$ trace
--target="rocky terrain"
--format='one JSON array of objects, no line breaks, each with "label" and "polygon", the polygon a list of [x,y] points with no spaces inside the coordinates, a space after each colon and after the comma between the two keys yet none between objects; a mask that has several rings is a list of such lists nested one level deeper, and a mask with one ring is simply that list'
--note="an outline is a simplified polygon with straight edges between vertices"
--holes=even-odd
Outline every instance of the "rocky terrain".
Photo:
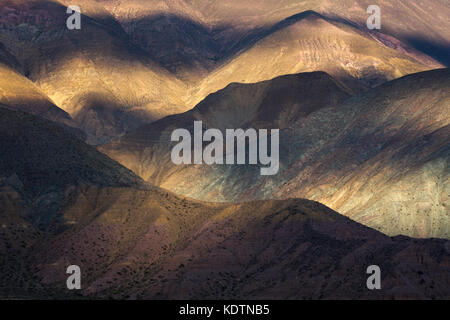
[{"label": "rocky terrain", "polygon": [[[195,1],[173,0],[167,1],[153,0],[149,1],[135,0],[119,2],[114,0],[103,0],[102,4],[121,24],[137,45],[148,49],[151,55],[164,66],[183,77],[199,78],[196,70],[210,70],[216,65],[223,66],[273,31],[276,27],[284,24],[300,13],[308,11],[315,11],[325,19],[343,23],[358,29],[363,34],[386,46],[410,56],[430,66],[437,61],[445,65],[449,63],[446,53],[450,44],[449,40],[448,21],[443,13],[450,8],[445,0],[423,2],[410,6],[400,1],[382,1],[376,2],[382,9],[383,21],[381,31],[368,31],[366,25],[367,9],[372,3],[368,1],[345,0],[339,2],[324,0],[298,1],[294,0],[272,1],[229,1],[225,3],[221,1]],[[161,35],[161,30],[174,41],[168,43]],[[255,65],[265,64],[263,58],[251,61]],[[155,49],[161,46],[165,49],[160,52]],[[252,65],[246,65],[246,69],[252,69]],[[280,56],[280,51],[272,53]]]},{"label": "rocky terrain", "polygon": [[[126,169],[102,155],[55,124],[21,112],[1,109],[1,145],[0,240],[0,297],[5,298],[43,298],[186,299],[191,298],[226,299],[334,299],[338,298],[369,299],[449,299],[450,242],[442,239],[413,239],[406,237],[391,238],[351,220],[317,202],[298,199],[260,201],[230,204],[205,203],[177,196],[168,191],[148,186]],[[66,268],[73,264],[80,266],[82,273],[82,290],[74,292],[66,289]],[[366,288],[366,267],[373,264],[379,265],[382,271],[382,290],[372,291]],[[10,144],[21,126],[28,134]],[[56,146],[43,148],[42,144]]]},{"label": "rocky terrain", "polygon": [[14,206],[20,205],[22,213],[30,218],[37,225],[43,224],[43,228],[58,228],[60,220],[58,213],[63,202],[65,188],[82,184],[108,186],[138,186],[143,182],[135,175],[92,147],[87,145],[76,137],[53,122],[19,111],[12,111],[0,106],[0,140],[1,144],[0,167],[2,182],[7,190],[12,192],[11,198],[7,202]]},{"label": "rocky terrain", "polygon": [[[43,286],[65,287],[65,269],[68,264],[78,264],[84,271],[84,288],[80,293],[89,297],[123,299],[341,299],[440,299],[449,297],[449,241],[436,239],[420,240],[403,237],[390,238],[350,220],[316,202],[301,200],[269,201],[219,205],[202,203],[176,197],[166,192],[92,188],[76,192],[74,205],[63,214],[72,218],[79,215],[78,206],[95,205],[98,210],[78,221],[72,229],[48,239],[35,247],[32,257],[38,263],[36,276]],[[366,286],[366,267],[375,263],[383,270],[382,291],[369,291]]]},{"label": "rocky terrain", "polygon": [[[89,142],[94,143],[104,142],[131,129],[166,115],[186,110],[180,98],[185,90],[183,84],[166,70],[157,65],[140,49],[132,45],[119,24],[99,5],[92,1],[86,1],[81,4],[83,15],[81,30],[68,30],[66,26],[66,5],[70,2],[44,1],[17,1],[2,3],[0,9],[7,12],[5,25],[0,32],[0,41],[19,62],[23,66],[25,74],[59,107],[71,115],[78,125],[88,136]],[[38,19],[40,13],[45,16]]]},{"label": "rocky terrain", "polygon": [[59,123],[71,132],[84,138],[84,134],[81,130],[76,129],[77,125],[70,115],[58,107],[31,81],[22,74],[21,65],[10,53],[6,51],[4,47],[0,46],[0,73],[2,76],[0,79],[0,102],[5,107],[15,110],[21,110]]},{"label": "rocky terrain", "polygon": [[[334,106],[350,97],[353,93],[350,89],[323,72],[309,73],[283,76],[272,80],[253,84],[243,84],[233,83],[222,90],[210,95],[195,108],[185,113],[167,117],[138,129],[109,144],[99,146],[99,150],[123,164],[144,179],[156,185],[163,185],[170,188],[170,177],[174,178],[173,185],[179,184],[180,189],[178,191],[182,192],[183,184],[176,180],[178,175],[185,170],[196,170],[198,166],[175,166],[172,162],[170,155],[174,143],[169,142],[172,131],[178,128],[188,128],[192,133],[194,121],[203,121],[204,129],[211,128],[217,128],[223,131],[227,128],[289,128],[297,121],[322,108]],[[192,196],[199,195],[197,188],[192,190]],[[221,200],[226,199],[221,197],[212,200]]]},{"label": "rocky terrain", "polygon": [[[226,0],[1,0],[0,5],[0,299],[450,299],[450,234],[449,193],[450,35],[448,0],[380,1],[382,29],[369,31],[366,25],[368,0]],[[194,121],[202,120],[203,128],[280,129],[280,165],[278,175],[260,176],[260,165],[174,165],[170,158],[172,130],[182,128],[192,131]],[[82,290],[67,290],[68,265],[79,265],[82,273]],[[79,5],[82,13],[81,30],[67,30],[68,5]],[[368,265],[380,266],[382,290],[369,290],[366,285]]]},{"label": "rocky terrain", "polygon": [[[299,197],[319,201],[359,222],[391,235],[404,234],[417,237],[450,237],[448,168],[450,99],[448,91],[450,77],[449,68],[412,75],[387,83],[366,93],[345,99],[348,95],[343,86],[324,73],[315,73],[284,77],[257,84],[234,84],[217,93],[211,95],[190,112],[166,118],[143,127],[99,149],[150,182],[183,195],[210,201],[242,201],[252,199]],[[280,172],[272,177],[261,176],[257,166],[196,165],[175,166],[170,159],[171,148],[170,135],[175,128],[186,128],[192,130],[193,120],[203,120],[205,128],[280,128]],[[293,118],[285,110],[295,110]]]},{"label": "rocky terrain", "polygon": [[[57,107],[67,112],[74,120],[77,127],[85,132],[88,142],[92,144],[104,143],[144,124],[166,116],[189,110],[211,93],[223,88],[233,82],[254,82],[268,80],[280,75],[314,71],[325,71],[354,90],[360,91],[407,74],[447,66],[446,53],[449,44],[448,21],[440,14],[447,9],[445,1],[427,1],[423,4],[404,7],[400,16],[397,7],[388,2],[383,2],[383,30],[370,32],[365,26],[367,15],[365,1],[346,1],[336,5],[328,1],[260,1],[252,3],[252,11],[238,1],[227,2],[227,6],[215,1],[206,5],[201,1],[161,1],[29,0],[10,0],[1,2],[0,42],[17,62],[22,74],[32,81]],[[67,30],[66,25],[66,5],[80,5],[83,15],[81,30]],[[1,77],[10,77],[7,72]]]},{"label": "rocky terrain", "polygon": [[407,74],[428,70],[432,67],[438,68],[442,64],[429,62],[428,66],[409,56],[385,46],[376,41],[369,35],[351,24],[325,17],[313,11],[307,11],[293,16],[273,26],[247,48],[205,77],[197,87],[191,92],[190,103],[195,104],[199,102],[208,94],[223,88],[228,84],[234,82],[248,83],[271,79],[277,76],[299,72],[324,71],[356,91],[362,91]]}]

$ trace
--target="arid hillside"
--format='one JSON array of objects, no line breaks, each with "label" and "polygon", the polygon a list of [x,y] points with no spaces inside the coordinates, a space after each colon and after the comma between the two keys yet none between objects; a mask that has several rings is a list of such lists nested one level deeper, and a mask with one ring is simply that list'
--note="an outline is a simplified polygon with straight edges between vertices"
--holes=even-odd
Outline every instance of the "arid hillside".
[{"label": "arid hillside", "polygon": [[[354,26],[380,43],[425,62],[433,64],[433,59],[445,65],[449,63],[447,51],[450,45],[449,22],[444,13],[450,9],[445,0],[431,1],[423,1],[409,5],[403,1],[378,1],[382,14],[382,30],[369,32],[366,28],[367,8],[374,3],[367,0],[347,0],[338,2],[329,0],[309,0],[305,1],[289,0],[276,1],[268,0],[259,1],[253,0],[244,2],[235,0],[227,1],[141,0],[132,0],[124,2],[113,0],[103,0],[102,4],[121,24],[137,45],[146,49],[158,61],[172,71],[187,78],[198,78],[197,71],[201,74],[227,62],[230,58],[234,58],[239,51],[247,49],[256,41],[262,38],[283,20],[303,12],[312,10],[327,18]],[[166,37],[171,39],[170,44],[162,34],[163,30]],[[157,47],[163,47],[165,51],[157,51]]]},{"label": "arid hillside", "polygon": [[[100,149],[148,181],[183,195],[210,201],[242,201],[252,199],[299,197],[319,201],[359,222],[391,235],[404,234],[419,237],[450,237],[450,217],[448,211],[448,186],[449,119],[450,98],[448,94],[449,80],[449,68],[416,74],[392,81],[367,92],[342,101],[330,99],[339,87],[329,85],[337,83],[328,76],[321,76],[325,81],[308,81],[308,74],[272,80],[294,94],[285,100],[284,90],[265,90],[263,100],[253,93],[256,85],[233,85],[207,98],[190,112],[166,118],[141,128]],[[255,101],[261,102],[267,112],[263,127],[280,127],[280,172],[272,177],[261,176],[258,166],[194,165],[175,166],[170,159],[171,149],[175,143],[170,142],[171,131],[176,128],[192,129],[194,119],[203,120],[206,126],[220,129],[261,127],[257,117],[247,116],[254,113]],[[313,106],[313,100],[321,107],[299,117],[286,117],[282,110],[298,109],[304,101],[306,106]],[[304,79],[294,91],[295,79]],[[259,84],[260,89],[269,86],[270,81]],[[280,123],[279,118],[289,119]],[[235,119],[250,119],[241,122]],[[230,90],[240,94],[229,94]],[[325,90],[330,94],[321,95]]]},{"label": "arid hillside", "polygon": [[208,94],[223,88],[228,84],[234,82],[249,83],[272,79],[277,76],[295,73],[317,71],[324,71],[356,91],[362,91],[393,79],[406,75],[439,67],[439,63],[429,63],[429,66],[403,53],[390,48],[376,41],[366,32],[361,31],[353,25],[324,17],[312,11],[308,11],[291,17],[275,25],[264,34],[260,39],[205,77],[197,87],[191,92],[190,103],[195,104],[199,102]]},{"label": "arid hillside", "polygon": [[[27,77],[54,104],[72,117],[77,127],[85,132],[88,142],[92,144],[105,143],[139,127],[168,115],[180,113],[191,109],[208,95],[234,82],[248,83],[266,80],[282,75],[314,71],[325,71],[357,92],[407,74],[444,67],[450,63],[445,59],[450,41],[448,20],[441,14],[447,9],[445,1],[427,1],[410,6],[398,5],[402,11],[388,1],[379,4],[383,10],[383,29],[372,32],[365,27],[367,1],[343,1],[338,5],[329,1],[252,1],[248,4],[240,1],[228,1],[224,4],[216,1],[173,1],[19,0],[9,0],[1,2],[0,41],[6,51],[17,63],[19,72]],[[83,14],[81,30],[67,30],[67,5],[79,5]],[[0,69],[1,78],[13,77]]]},{"label": "arid hillside", "polygon": [[73,132],[80,131],[77,133],[81,134],[81,130],[75,130],[76,124],[68,113],[59,108],[31,81],[22,74],[21,65],[10,53],[6,51],[4,47],[0,46],[0,102],[5,107],[15,110],[21,110],[59,123]]},{"label": "arid hillside", "polygon": [[[450,5],[448,0],[378,0],[224,0],[0,0],[0,299],[442,299],[450,300],[450,68]],[[279,141],[267,142],[268,151],[279,149],[275,175],[261,175],[262,164],[173,164],[171,132],[183,128],[196,139],[194,121],[202,121],[202,130],[218,129],[218,137],[229,128],[279,130]],[[377,4],[381,10],[381,30],[369,30],[366,25],[368,5]],[[66,281],[70,264],[81,267],[81,290],[68,290]],[[381,268],[381,290],[367,289],[367,268],[373,264]],[[81,29],[68,30],[69,4],[81,8]],[[247,151],[264,143],[255,137],[256,145],[241,139]],[[235,145],[222,153],[234,157]],[[256,153],[243,151],[242,158],[249,159]]]},{"label": "arid hillside", "polygon": [[[142,127],[108,144],[99,146],[99,150],[107,154],[127,167],[147,181],[157,185],[173,185],[180,183],[181,189],[183,184],[177,177],[185,170],[195,169],[189,166],[176,166],[171,162],[170,151],[173,144],[169,142],[172,131],[178,128],[186,128],[193,132],[193,121],[202,121],[204,129],[211,128],[217,128],[223,131],[228,128],[290,128],[297,121],[322,108],[333,106],[352,96],[352,91],[322,71],[302,74],[284,76],[271,80],[253,84],[245,84],[233,83],[222,90],[210,95],[193,109],[183,114],[170,116]],[[200,181],[204,177],[200,174],[196,181]],[[194,189],[192,196],[199,190]],[[224,200],[221,197],[213,200]]]},{"label": "arid hillside", "polygon": [[[268,299],[322,299],[339,298],[394,299],[417,298],[441,299],[449,297],[449,241],[441,239],[413,239],[405,237],[391,238],[351,220],[317,202],[299,199],[258,201],[230,204],[202,202],[178,196],[168,191],[147,185],[129,171],[70,134],[55,123],[18,111],[0,109],[0,266],[0,297],[13,299],[46,298],[108,298],[135,299],[149,298]],[[366,268],[373,264],[379,265],[383,273],[382,290],[371,291],[366,288]],[[80,266],[82,273],[82,290],[75,292],[66,290],[67,267],[74,264]],[[329,83],[330,79],[320,74],[321,81]]]},{"label": "arid hillside", "polygon": [[[321,204],[306,200],[263,201],[240,204],[220,204],[204,203],[181,198],[162,190],[138,190],[131,188],[81,187],[67,190],[67,202],[60,215],[72,223],[65,231],[54,234],[36,233],[31,226],[2,215],[2,224],[9,226],[0,230],[4,245],[0,251],[3,269],[0,280],[2,297],[79,298],[83,297],[109,299],[306,299],[443,299],[449,297],[449,241],[441,239],[413,239],[405,237],[391,238],[342,216]],[[83,289],[74,293],[66,290],[66,267],[73,264],[80,266],[83,276]],[[383,273],[382,290],[368,290],[366,286],[366,268],[373,264],[379,265]]]},{"label": "arid hillside", "polygon": [[[34,258],[40,265],[36,276],[46,285],[60,287],[65,285],[65,266],[74,263],[87,271],[82,294],[100,298],[159,299],[247,299],[251,298],[288,299],[364,298],[368,299],[439,298],[448,297],[448,240],[414,240],[406,237],[390,238],[358,224],[315,202],[303,200],[270,201],[220,205],[201,203],[179,198],[163,191],[143,191],[111,189],[96,190],[91,188],[77,192],[73,206],[63,214],[69,217],[77,214],[78,206],[94,205],[99,209],[69,230],[44,242],[36,248]],[[365,288],[367,265],[378,264],[383,271],[383,291],[370,291]]]},{"label": "arid hillside", "polygon": [[13,194],[6,202],[22,206],[21,216],[27,216],[38,225],[42,225],[42,229],[58,229],[61,221],[57,213],[63,204],[64,192],[67,188],[81,184],[107,186],[138,186],[142,184],[142,180],[91,146],[87,145],[76,137],[55,123],[20,111],[12,111],[0,106],[0,149],[0,176],[4,184]]},{"label": "arid hillside", "polygon": [[[6,12],[0,34],[0,41],[22,66],[26,75],[59,107],[71,115],[79,128],[86,132],[91,143],[104,142],[129,130],[166,115],[186,111],[181,99],[186,89],[183,83],[153,61],[139,48],[131,44],[126,34],[118,23],[99,5],[93,5],[91,0],[81,4],[83,14],[81,30],[68,30],[66,26],[66,9],[63,2],[34,0],[32,1],[10,1],[0,4],[0,11]],[[5,73],[1,78],[9,76]]]},{"label": "arid hillside", "polygon": [[[14,292],[14,296],[30,298],[34,297],[29,286],[38,285],[31,268],[25,261],[33,251],[31,247],[51,234],[60,232],[72,226],[74,222],[65,219],[60,213],[71,200],[71,191],[79,186],[94,186],[139,187],[143,185],[142,180],[91,146],[86,144],[57,123],[20,111],[14,111],[0,106],[0,236],[1,296],[6,299],[8,290]],[[43,298],[47,289],[50,295],[59,291],[49,287],[39,293]],[[79,213],[90,212],[95,208],[79,208]],[[27,296],[22,296],[22,292],[28,292]]]}]

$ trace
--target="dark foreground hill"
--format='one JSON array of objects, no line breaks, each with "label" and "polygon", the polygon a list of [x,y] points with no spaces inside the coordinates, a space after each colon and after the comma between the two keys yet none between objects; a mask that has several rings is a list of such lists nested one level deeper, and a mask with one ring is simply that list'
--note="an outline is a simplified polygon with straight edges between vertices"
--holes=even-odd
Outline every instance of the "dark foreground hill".
[{"label": "dark foreground hill", "polygon": [[[148,186],[126,169],[50,122],[21,112],[1,110],[0,129],[2,133],[0,177],[0,297],[5,298],[72,298],[77,297],[131,299],[175,298],[246,299],[268,298],[275,299],[340,298],[369,299],[412,298],[449,299],[450,241],[441,239],[415,239],[404,237],[391,238],[359,224],[316,202],[302,199],[273,200],[231,204],[207,203],[179,197],[168,191]],[[82,273],[82,290],[75,292],[66,290],[66,267],[74,264],[80,266]],[[382,271],[382,290],[371,291],[366,288],[367,266],[377,264]]]}]

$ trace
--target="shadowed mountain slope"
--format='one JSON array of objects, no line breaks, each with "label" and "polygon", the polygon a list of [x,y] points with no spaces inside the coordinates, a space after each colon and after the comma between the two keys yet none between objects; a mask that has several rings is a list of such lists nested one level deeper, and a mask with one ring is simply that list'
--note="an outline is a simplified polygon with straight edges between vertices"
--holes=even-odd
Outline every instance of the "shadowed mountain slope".
[{"label": "shadowed mountain slope", "polygon": [[185,111],[181,98],[185,91],[182,83],[167,71],[149,59],[143,51],[130,43],[128,37],[121,27],[101,6],[92,1],[85,1],[80,4],[83,13],[81,30],[67,30],[66,20],[69,16],[64,5],[75,4],[68,1],[34,1],[9,1],[0,5],[0,9],[6,12],[0,34],[0,40],[23,66],[28,77],[61,108],[68,112],[88,135],[90,142],[106,141],[142,124],[169,114]]},{"label": "shadowed mountain slope", "polygon": [[107,186],[140,186],[143,182],[128,170],[95,149],[77,138],[56,124],[20,111],[13,111],[0,107],[0,175],[3,186],[15,194],[6,201],[15,205],[22,205],[22,215],[29,215],[31,220],[44,229],[51,229],[58,228],[60,222],[57,214],[63,204],[64,192],[67,188],[81,184]]},{"label": "shadowed mountain slope", "polygon": [[[449,69],[420,73],[393,81],[354,97],[354,92],[402,75],[439,66],[434,60],[416,50],[422,50],[444,64],[448,38],[447,1],[379,1],[383,14],[384,33],[363,31],[369,1],[257,0],[242,1],[164,0],[98,0],[3,0],[0,7],[0,51],[0,297],[12,299],[46,298],[197,299],[450,299],[450,241],[445,239],[414,239],[403,236],[389,237],[360,223],[393,235],[401,233],[421,237],[450,237],[448,160],[449,156]],[[257,166],[174,166],[170,159],[170,132],[178,127],[192,130],[193,120],[202,120],[205,128],[280,128],[280,172],[277,176],[261,177]],[[132,169],[134,173],[45,118],[71,125],[71,115],[92,143],[105,142],[143,124],[174,113],[183,112],[202,99],[195,109],[148,124],[99,149]],[[66,5],[79,4],[83,13],[81,30],[66,30]],[[76,264],[82,268],[82,291],[67,291],[67,266]],[[382,269],[382,290],[367,290],[367,267],[376,264]],[[319,68],[335,76],[320,72],[274,76]],[[182,195],[147,185],[135,172],[147,180]],[[237,203],[209,203],[184,196]],[[192,86],[218,67],[198,88]],[[268,80],[251,84],[230,83],[261,80]],[[343,212],[349,219],[317,201]]]},{"label": "shadowed mountain slope", "polygon": [[[322,72],[314,72],[302,74],[282,76],[275,79],[253,84],[246,84],[232,83],[222,90],[210,95],[193,109],[185,113],[167,117],[142,127],[106,145],[99,146],[100,150],[112,157],[148,181],[157,185],[168,184],[171,176],[177,178],[175,173],[190,168],[182,166],[174,166],[170,158],[170,150],[173,145],[170,141],[171,132],[177,128],[188,128],[192,133],[194,121],[199,120],[203,121],[204,131],[208,128],[217,128],[223,130],[227,128],[289,128],[297,121],[311,113],[325,107],[334,105],[351,96],[352,92],[341,83]],[[201,174],[197,179],[202,179]]]},{"label": "shadowed mountain slope", "polygon": [[[449,99],[449,68],[412,75],[387,83],[364,94],[355,96],[340,103],[336,100],[300,118],[290,117],[291,121],[280,126],[280,171],[274,176],[261,176],[258,166],[192,165],[175,166],[170,160],[171,147],[176,143],[170,143],[170,132],[176,128],[191,128],[201,105],[210,102],[208,117],[202,119],[205,123],[212,122],[216,128],[258,127],[258,121],[246,122],[248,112],[252,112],[252,100],[246,100],[238,111],[230,108],[228,115],[220,105],[234,106],[227,93],[228,88],[210,96],[192,112],[169,117],[142,128],[100,149],[144,178],[177,193],[196,198],[218,201],[241,201],[251,199],[298,197],[319,201],[362,223],[392,235],[401,234],[423,237],[450,237],[450,217],[447,209],[448,205]],[[317,91],[309,90],[305,97],[307,105],[311,105],[311,99],[321,99],[319,95],[310,94],[324,92],[320,85]],[[265,106],[275,110],[282,104],[275,95]],[[300,95],[289,102],[292,106],[303,102],[303,94],[299,90]],[[277,125],[278,116],[274,115],[264,126]],[[250,97],[252,85],[240,85],[243,92],[247,90]],[[242,119],[231,122],[227,119]]]},{"label": "shadowed mountain slope", "polygon": [[[128,170],[68,132],[57,123],[20,111],[13,111],[0,104],[0,250],[1,284],[2,298],[7,286],[17,297],[23,293],[32,292],[32,285],[37,284],[31,266],[24,262],[33,252],[30,248],[50,233],[60,232],[74,224],[62,217],[61,212],[70,201],[70,191],[80,186],[92,186],[143,187],[142,181]],[[61,291],[57,288],[42,288],[41,295],[45,292],[51,295]],[[96,208],[78,208],[82,217],[85,212],[90,212]],[[32,298],[36,296],[28,295],[23,297]]]},{"label": "shadowed mountain slope", "polygon": [[[106,0],[101,2],[108,11],[120,22],[135,44],[147,49],[151,56],[173,72],[189,78],[221,65],[238,55],[239,51],[247,49],[270,32],[282,21],[299,13],[312,10],[328,18],[351,25],[379,43],[415,58],[431,68],[437,64],[436,60],[443,65],[448,65],[448,50],[450,46],[449,22],[445,13],[450,10],[445,0],[431,1],[423,1],[410,6],[399,0],[377,2],[382,12],[382,30],[369,31],[366,26],[366,21],[369,15],[366,11],[372,3],[367,0],[348,0],[344,1],[312,0],[303,1],[293,0],[273,1],[269,0],[259,1],[187,1],[133,0],[125,2],[119,2],[115,0]],[[164,40],[164,35],[173,41],[168,42]],[[163,52],[158,52],[157,47],[164,48]]]},{"label": "shadowed mountain slope", "polygon": [[115,186],[133,186],[141,180],[109,158],[68,133],[52,122],[18,111],[12,111],[1,108],[0,128],[2,132],[1,137],[1,164],[2,174],[16,174],[23,183],[26,191],[44,190],[50,186],[66,186],[79,183],[95,184]]},{"label": "shadowed mountain slope", "polygon": [[[354,90],[358,91],[407,74],[440,67],[446,62],[441,59],[448,43],[448,22],[441,17],[446,7],[440,0],[404,8],[404,14],[392,19],[398,12],[390,3],[380,3],[383,10],[383,30],[371,33],[364,26],[366,1],[346,1],[336,6],[341,9],[337,13],[329,1],[264,1],[245,4],[233,0],[225,5],[218,2],[176,1],[129,1],[9,0],[0,3],[0,40],[20,65],[23,72],[55,104],[68,113],[88,136],[88,141],[93,144],[104,143],[144,124],[171,114],[183,112],[193,107],[209,94],[225,87],[231,82],[253,82],[267,80],[280,75],[322,70],[328,72]],[[66,5],[80,5],[83,14],[81,30],[68,30],[66,26]],[[419,50],[436,52],[435,60]]]},{"label": "shadowed mountain slope", "polygon": [[[390,238],[376,231],[361,225],[314,201],[298,199],[260,201],[231,204],[207,203],[179,197],[168,191],[147,186],[129,171],[49,121],[18,111],[0,109],[0,240],[0,297],[5,298],[163,298],[255,299],[352,298],[383,299],[426,298],[443,299],[449,297],[449,241],[440,239],[421,240],[404,237]],[[383,273],[382,290],[366,290],[366,267],[373,264],[379,265]],[[82,290],[75,292],[66,290],[67,267],[74,264],[80,266],[82,273]],[[332,87],[333,80],[319,73],[318,78]],[[266,86],[277,92],[275,82],[255,85]],[[337,97],[346,95],[335,88]]]},{"label": "shadowed mountain slope", "polygon": [[[449,241],[440,239],[419,240],[403,237],[390,238],[350,220],[316,202],[305,200],[266,201],[241,204],[208,204],[180,198],[161,190],[151,191],[128,189],[90,187],[74,190],[70,195],[72,200],[62,213],[66,218],[75,220],[73,227],[57,235],[44,237],[34,243],[22,261],[34,278],[25,284],[27,296],[60,298],[74,293],[65,291],[67,265],[78,264],[83,272],[83,289],[76,294],[94,298],[137,299],[260,299],[324,299],[343,298],[362,299],[449,298]],[[366,285],[366,267],[373,264],[379,265],[383,273],[381,290],[367,290]],[[21,291],[8,289],[8,278],[2,278],[2,296],[17,297]],[[17,282],[23,281],[16,267],[14,274]],[[96,208],[90,212],[85,208]]]},{"label": "shadowed mountain slope", "polygon": [[34,84],[21,73],[22,67],[16,59],[0,44],[0,102],[5,107],[15,110],[20,110],[43,117],[61,124],[65,128],[83,138],[81,130],[75,129],[76,125],[72,118],[66,112],[59,108]]}]

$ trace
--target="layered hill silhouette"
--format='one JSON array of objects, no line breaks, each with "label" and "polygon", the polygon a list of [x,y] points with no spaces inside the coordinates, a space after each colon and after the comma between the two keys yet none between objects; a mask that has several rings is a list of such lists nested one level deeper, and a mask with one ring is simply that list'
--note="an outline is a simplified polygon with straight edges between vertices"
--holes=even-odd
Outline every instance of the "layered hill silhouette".
[{"label": "layered hill silhouette", "polygon": [[[312,10],[326,17],[352,25],[382,44],[427,63],[434,64],[427,56],[431,57],[445,65],[449,63],[446,53],[450,45],[448,29],[448,21],[442,13],[449,9],[444,1],[428,1],[408,7],[399,1],[382,1],[377,3],[382,9],[383,22],[381,31],[369,32],[366,27],[367,9],[372,2],[350,0],[341,2],[311,0],[307,1],[288,0],[284,1],[227,1],[226,3],[197,1],[147,1],[137,0],[122,2],[108,0],[103,2],[106,9],[112,13],[132,37],[133,42],[144,48],[148,48],[150,53],[160,62],[176,73],[184,75],[189,74],[195,76],[195,68],[200,71],[222,64],[241,50],[245,50],[272,30],[280,22],[299,13]],[[173,40],[170,44],[161,37],[161,30]],[[164,53],[156,52],[155,47],[164,46]],[[185,59],[177,59],[181,54]]]},{"label": "layered hill silhouette", "polygon": [[[447,185],[449,143],[448,139],[449,85],[449,69],[441,69],[408,76],[385,84],[366,93],[345,99],[349,95],[338,82],[324,73],[303,74],[283,77],[257,84],[234,84],[208,97],[193,110],[183,114],[168,117],[143,127],[100,149],[148,181],[183,195],[210,201],[241,201],[253,199],[300,197],[319,201],[358,221],[391,235],[404,234],[420,237],[449,237],[449,225]],[[261,176],[258,166],[192,165],[174,165],[170,158],[171,149],[175,143],[170,143],[170,133],[176,128],[192,129],[194,120],[202,120],[205,128],[280,128],[280,172],[272,177]],[[294,110],[295,118],[284,110]]]},{"label": "layered hill silhouette", "polygon": [[[0,293],[3,298],[173,298],[247,298],[293,299],[360,298],[374,299],[431,298],[445,298],[449,296],[448,259],[448,240],[431,239],[421,240],[404,237],[390,238],[376,231],[361,225],[314,201],[298,199],[260,201],[231,204],[206,203],[177,196],[170,192],[146,185],[129,171],[49,121],[18,111],[0,109],[1,148],[0,237],[0,262],[2,266]],[[79,265],[83,273],[83,289],[75,293],[66,290],[66,268],[73,264]],[[366,267],[372,264],[378,264],[383,269],[383,289],[374,291],[366,289]],[[60,201],[51,212],[49,204]],[[45,211],[36,211],[43,208],[42,204],[48,204]],[[35,209],[29,203],[41,203]],[[28,134],[17,134],[20,129]]]},{"label": "layered hill silhouette", "polygon": [[[369,31],[366,26],[368,0],[281,0],[215,1],[193,0],[3,0],[0,9],[0,299],[340,299],[450,299],[449,135],[450,79],[449,63],[450,25],[447,0],[411,2],[380,0],[382,29]],[[173,144],[169,138],[174,129],[185,128],[192,132],[194,121],[201,120],[204,128],[280,129],[280,170],[275,176],[261,176],[259,165],[174,165],[170,157]],[[82,290],[68,291],[66,268],[71,265],[81,266]],[[379,265],[382,275],[382,290],[369,290],[366,285],[369,265]],[[67,30],[68,5],[79,5],[82,11],[81,30]]]},{"label": "layered hill silhouette", "polygon": [[[353,90],[360,91],[407,74],[442,67],[448,64],[445,53],[449,42],[448,21],[439,14],[445,10],[445,1],[427,1],[422,4],[403,8],[402,14],[398,16],[398,9],[387,1],[380,4],[383,9],[383,29],[374,33],[365,27],[367,5],[365,1],[346,1],[339,4],[314,1],[262,1],[248,5],[233,0],[224,5],[217,2],[206,4],[201,1],[103,1],[85,0],[76,2],[64,0],[9,0],[1,3],[0,42],[18,63],[22,74],[29,78],[49,100],[72,117],[77,127],[84,131],[92,144],[104,143],[138,127],[166,116],[189,110],[211,93],[223,88],[233,82],[254,82],[267,80],[280,75],[322,70],[342,81]],[[66,26],[66,5],[79,5],[83,13],[81,30],[68,30]],[[11,75],[2,71],[2,77],[7,78]]]}]

